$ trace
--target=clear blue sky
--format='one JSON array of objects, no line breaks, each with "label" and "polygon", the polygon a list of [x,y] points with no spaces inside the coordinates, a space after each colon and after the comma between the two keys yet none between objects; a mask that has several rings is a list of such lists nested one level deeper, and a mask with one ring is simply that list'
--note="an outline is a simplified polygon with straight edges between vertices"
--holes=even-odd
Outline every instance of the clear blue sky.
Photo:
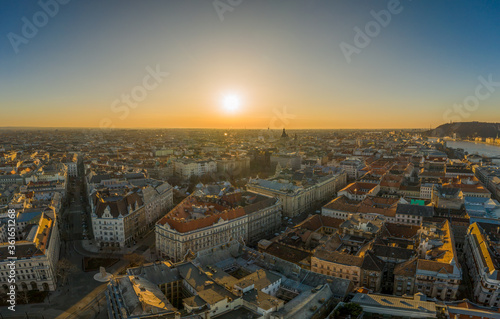
[{"label": "clear blue sky", "polygon": [[[266,128],[278,112],[292,114],[286,123],[289,128],[338,128],[423,127],[436,126],[446,121],[445,111],[474,93],[480,76],[500,81],[500,3],[492,0],[464,1],[400,1],[398,11],[359,53],[352,54],[349,64],[341,49],[341,43],[354,45],[355,27],[362,29],[374,19],[370,11],[388,10],[390,1],[271,0],[242,0],[240,4],[219,15],[212,0],[182,0],[176,1],[72,0],[58,8],[58,12],[39,27],[37,34],[30,38],[23,36],[24,17],[31,23],[43,9],[37,1],[5,1],[0,3],[0,126],[74,126],[97,127],[104,118],[117,127],[233,127]],[[127,110],[113,111],[111,105],[142,82],[148,71],[157,67],[169,74],[136,105]],[[473,111],[462,113],[454,120],[500,121],[500,87],[496,87]],[[229,112],[221,106],[224,95],[235,94],[240,101],[237,112]],[[13,34],[26,41],[12,46]],[[232,3],[227,0],[218,3]]]}]

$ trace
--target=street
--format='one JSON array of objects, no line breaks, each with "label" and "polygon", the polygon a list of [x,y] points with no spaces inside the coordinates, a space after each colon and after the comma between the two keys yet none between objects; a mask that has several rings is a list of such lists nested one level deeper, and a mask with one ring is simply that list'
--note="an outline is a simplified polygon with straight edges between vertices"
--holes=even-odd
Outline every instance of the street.
[{"label": "street", "polygon": [[[96,272],[84,272],[82,266],[84,257],[97,257],[120,258],[119,262],[105,270],[114,275],[122,273],[130,263],[123,259],[123,255],[129,253],[144,254],[155,243],[154,230],[150,230],[134,246],[119,252],[108,253],[90,245],[91,232],[90,216],[85,212],[86,206],[85,199],[82,195],[83,183],[82,179],[71,178],[68,187],[68,198],[69,206],[65,208],[60,216],[61,247],[59,259],[67,259],[77,267],[75,273],[70,273],[64,286],[59,280],[57,290],[50,293],[43,303],[23,305],[17,305],[15,314],[4,307],[0,308],[0,314],[5,318],[107,318],[107,311],[104,293],[107,284],[96,281],[93,278]],[[145,256],[148,261],[157,258],[149,253]],[[86,250],[85,246],[94,248]]]}]

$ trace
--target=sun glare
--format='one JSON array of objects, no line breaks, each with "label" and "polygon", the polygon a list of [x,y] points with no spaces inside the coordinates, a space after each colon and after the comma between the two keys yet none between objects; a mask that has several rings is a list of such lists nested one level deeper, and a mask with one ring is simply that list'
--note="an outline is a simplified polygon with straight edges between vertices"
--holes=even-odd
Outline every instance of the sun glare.
[{"label": "sun glare", "polygon": [[239,110],[239,109],[241,105],[241,97],[235,94],[228,94],[223,97],[223,106],[226,112],[229,112],[233,113]]}]

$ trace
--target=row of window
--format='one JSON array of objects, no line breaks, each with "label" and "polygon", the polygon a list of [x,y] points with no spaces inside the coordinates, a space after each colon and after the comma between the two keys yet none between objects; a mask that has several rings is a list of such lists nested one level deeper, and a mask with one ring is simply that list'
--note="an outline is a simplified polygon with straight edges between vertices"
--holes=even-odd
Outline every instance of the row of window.
[{"label": "row of window", "polygon": [[[29,263],[23,263],[23,264],[16,262],[16,269],[18,269],[20,267],[30,267],[43,266],[44,264],[40,262],[37,266],[34,262],[32,266],[32,264],[31,262]],[[0,269],[8,270],[11,268],[7,265],[2,265],[1,267],[0,265]]]},{"label": "row of window", "polygon": [[[333,272],[337,272],[337,268],[335,267],[333,267],[330,269],[330,266],[328,265],[325,267],[324,264],[320,264],[319,267],[317,263],[316,264],[315,262],[314,267],[325,269],[328,270],[332,270]],[[358,274],[358,272],[354,271],[352,274],[355,276],[359,275]],[[342,273],[344,269],[340,268],[338,270],[339,273]],[[346,273],[349,274],[348,270]]]},{"label": "row of window", "polygon": [[[33,274],[30,274],[26,275],[17,275],[16,278],[18,280],[23,280],[36,279],[36,276]],[[0,277],[0,282],[8,282],[8,277]]]}]

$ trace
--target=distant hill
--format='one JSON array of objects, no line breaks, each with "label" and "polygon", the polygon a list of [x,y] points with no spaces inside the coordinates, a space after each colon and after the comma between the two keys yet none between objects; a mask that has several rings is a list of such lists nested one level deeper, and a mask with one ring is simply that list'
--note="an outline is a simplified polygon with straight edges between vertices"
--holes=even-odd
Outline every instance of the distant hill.
[{"label": "distant hill", "polygon": [[455,132],[458,138],[465,139],[479,137],[484,138],[500,136],[500,123],[472,122],[457,122],[455,123],[450,123],[441,125],[434,129],[428,131],[424,134],[428,136],[439,137],[443,137],[448,136],[452,137]]}]

